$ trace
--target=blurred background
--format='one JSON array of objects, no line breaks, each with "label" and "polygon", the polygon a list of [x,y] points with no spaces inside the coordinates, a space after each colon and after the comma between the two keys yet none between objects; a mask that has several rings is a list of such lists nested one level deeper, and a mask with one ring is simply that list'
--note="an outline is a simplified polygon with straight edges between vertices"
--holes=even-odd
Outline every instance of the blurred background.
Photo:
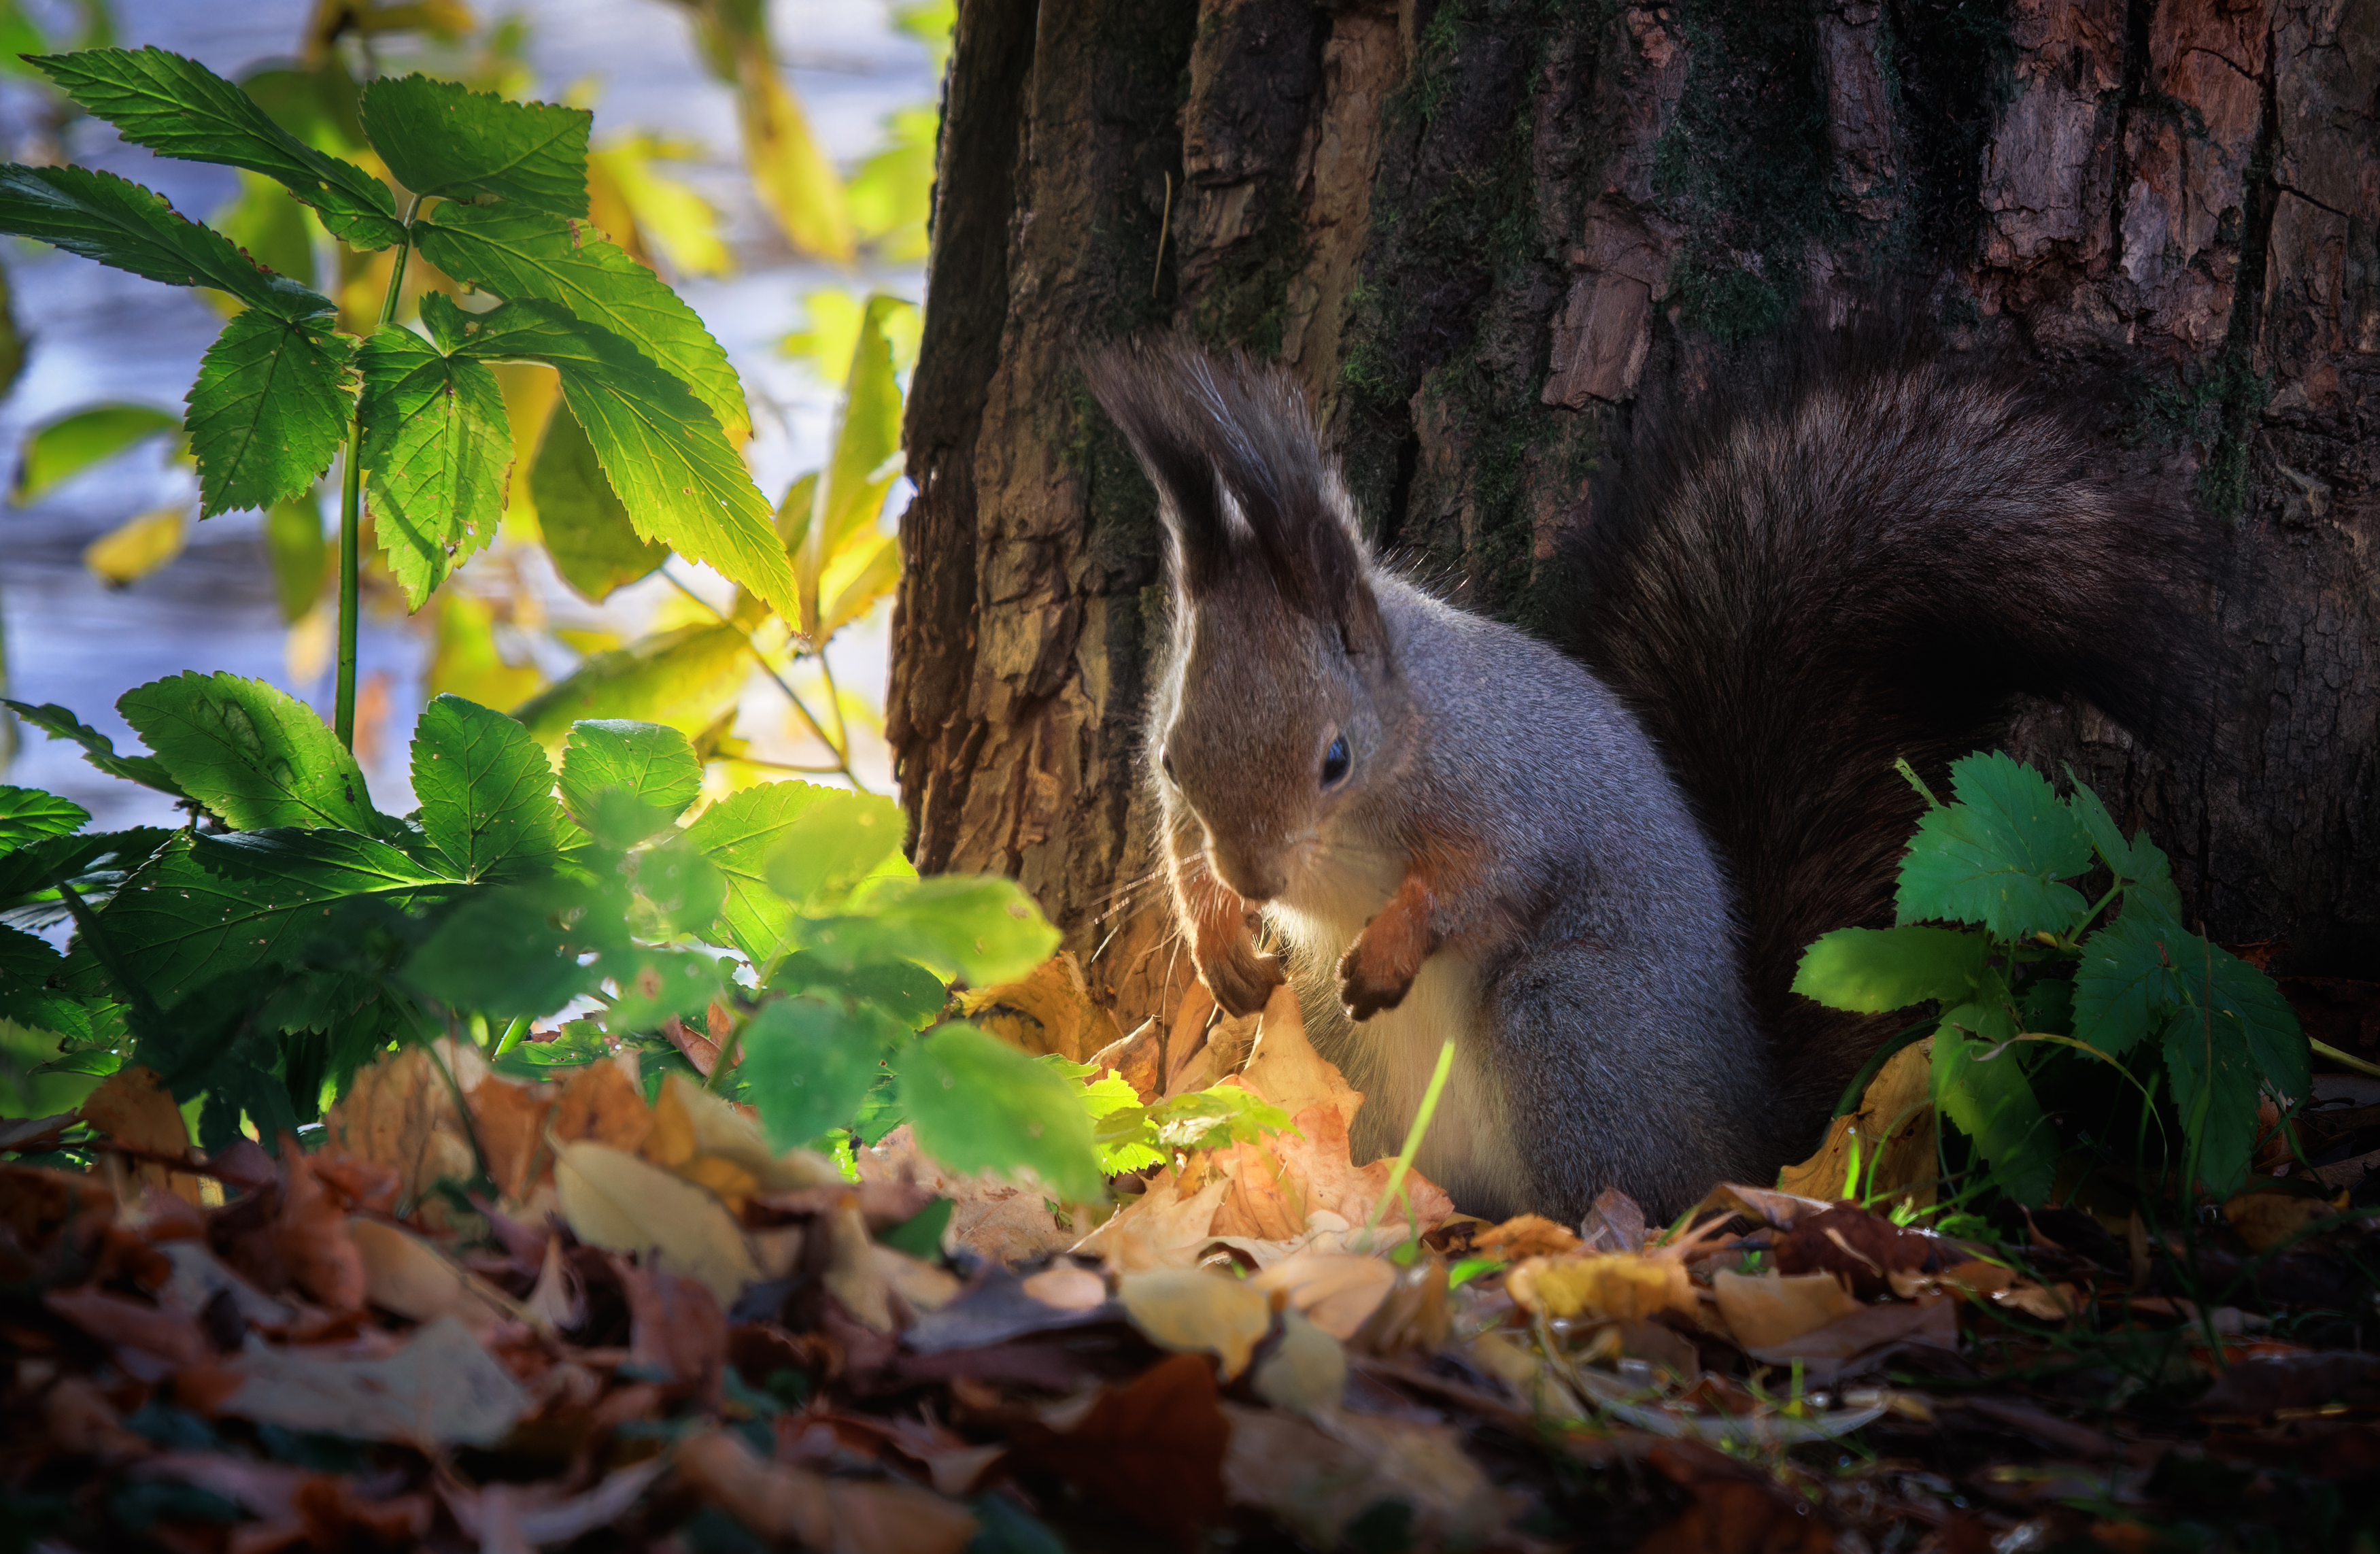
[{"label": "blurred background", "polygon": [[[406,741],[421,702],[443,690],[507,710],[559,686],[585,716],[642,717],[683,728],[708,757],[711,795],[793,773],[891,792],[880,723],[898,480],[899,396],[915,348],[938,96],[951,21],[951,0],[443,0],[377,6],[331,0],[0,0],[0,151],[9,161],[93,165],[151,186],[186,214],[213,222],[263,262],[338,298],[347,330],[368,333],[385,285],[387,255],[346,256],[277,185],[237,170],[156,158],[75,110],[18,55],[102,43],[164,46],[241,82],[301,138],[370,164],[342,132],[358,81],[419,68],[485,90],[592,109],[592,223],[675,285],[732,358],[751,405],[747,463],[788,532],[814,505],[803,476],[824,470],[830,504],[870,515],[826,562],[826,601],[807,633],[752,608],[709,571],[660,551],[563,576],[540,541],[536,505],[608,498],[588,489],[582,437],[549,438],[550,370],[504,369],[516,454],[503,533],[413,612],[367,535],[357,749],[382,810],[410,808]],[[184,669],[267,679],[330,713],[337,468],[307,503],[197,520],[197,483],[177,434],[182,397],[224,318],[209,294],[154,284],[40,245],[0,238],[7,315],[0,323],[0,635],[8,698],[63,706],[123,744],[130,734],[113,704],[125,689]],[[71,796],[103,828],[179,819],[165,797],[100,774],[70,746],[18,725],[0,732],[6,781]]]}]

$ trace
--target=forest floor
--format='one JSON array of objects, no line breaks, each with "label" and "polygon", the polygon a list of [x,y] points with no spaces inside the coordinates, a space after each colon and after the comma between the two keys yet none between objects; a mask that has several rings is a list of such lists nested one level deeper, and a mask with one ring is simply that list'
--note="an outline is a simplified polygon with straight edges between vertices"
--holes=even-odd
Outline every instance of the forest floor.
[{"label": "forest floor", "polygon": [[[71,1115],[1,1123],[0,1341],[12,1362],[0,1432],[0,1541],[39,1549],[742,1549],[789,1545],[854,1554],[1227,1548],[1871,1551],[2226,1548],[2371,1550],[2380,1531],[2380,1353],[2370,1352],[2380,1249],[2362,1177],[2380,1106],[2325,1104],[2301,1116],[2299,1159],[2341,1158],[2172,1224],[2097,1205],[1950,1220],[1912,1211],[1935,1188],[1912,1180],[1871,1206],[1738,1184],[1666,1231],[1609,1193],[1580,1226],[1466,1220],[1420,1176],[1348,1159],[1346,1123],[1361,1099],[1305,1043],[1286,999],[1242,1030],[1157,1074],[1146,1044],[1111,1050],[1108,1062],[1146,1094],[1213,1080],[1220,1064],[1294,1118],[1295,1131],[1171,1162],[1095,1230],[1035,1191],[944,1172],[893,1136],[858,1154],[856,1184],[823,1156],[770,1153],[748,1115],[673,1074],[651,1094],[614,1060],[536,1086],[488,1072],[469,1047],[407,1050],[362,1074],[312,1150],[239,1144],[199,1163],[171,1100],[127,1069]],[[1897,1063],[1869,1091],[1871,1171],[1912,1154]],[[1856,1117],[1791,1183],[1842,1182]]]}]

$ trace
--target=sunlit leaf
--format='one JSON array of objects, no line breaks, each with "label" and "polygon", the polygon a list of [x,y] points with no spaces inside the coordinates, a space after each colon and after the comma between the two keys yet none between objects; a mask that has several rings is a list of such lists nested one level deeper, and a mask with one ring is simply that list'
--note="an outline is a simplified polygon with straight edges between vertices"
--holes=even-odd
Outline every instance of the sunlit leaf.
[{"label": "sunlit leaf", "polygon": [[762,201],[790,242],[800,250],[845,263],[855,257],[856,245],[846,194],[841,178],[814,139],[799,104],[783,84],[773,60],[767,57],[766,38],[747,39],[736,72],[737,101],[747,169]]},{"label": "sunlit leaf", "polygon": [[831,438],[829,463],[817,490],[811,516],[793,554],[795,581],[799,601],[798,629],[813,641],[821,640],[820,587],[829,565],[849,547],[876,538],[875,525],[897,470],[891,464],[900,445],[902,399],[884,332],[884,320],[911,307],[896,297],[871,296],[863,313]]},{"label": "sunlit leaf", "polygon": [[417,609],[454,566],[493,539],[501,516],[504,487],[513,454],[510,429],[495,374],[483,362],[443,351],[408,330],[383,325],[362,346],[364,462],[370,486],[376,534],[410,605]]},{"label": "sunlit leaf", "polygon": [[726,984],[718,960],[710,954],[690,951],[650,948],[634,950],[608,967],[617,985],[619,996],[603,1016],[607,1028],[623,1034],[655,1030],[673,1016],[699,1023],[710,1003],[722,996]]},{"label": "sunlit leaf", "polygon": [[91,819],[89,812],[72,801],[42,790],[11,786],[0,786],[0,852],[12,852],[44,837],[71,834]]},{"label": "sunlit leaf", "polygon": [[767,861],[766,877],[771,888],[807,911],[838,899],[873,872],[902,843],[905,821],[899,805],[884,796],[835,790],[820,795],[788,826]]},{"label": "sunlit leaf", "polygon": [[180,431],[181,419],[169,412],[140,405],[110,404],[74,412],[43,424],[28,434],[20,450],[10,501],[18,507],[30,505],[78,473],[152,439]]},{"label": "sunlit leaf", "polygon": [[882,1060],[908,1032],[899,1022],[866,1003],[852,1007],[817,998],[802,997],[771,1002],[752,1017],[742,1033],[742,1074],[757,1101],[770,1144],[779,1149],[806,1146],[830,1129],[847,1126],[871,1087],[883,1074]]},{"label": "sunlit leaf", "polygon": [[1969,1003],[1946,1010],[1933,1038],[1934,1100],[1943,1114],[1969,1136],[1990,1166],[1999,1188],[2021,1204],[2043,1203],[2053,1184],[2058,1147],[2019,1058],[2018,1031],[2004,1003]]},{"label": "sunlit leaf", "polygon": [[572,840],[568,822],[552,795],[554,776],[544,754],[519,722],[451,694],[431,699],[418,722],[411,751],[411,774],[424,832],[459,879],[476,880],[506,864],[548,862]]},{"label": "sunlit leaf", "polygon": [[[471,353],[491,359],[534,359],[557,368],[565,397],[640,537],[665,542],[686,559],[706,564],[783,611],[793,606],[793,579],[766,502],[708,411],[676,380],[659,370],[619,337],[589,326],[549,303],[516,302],[461,322]],[[436,310],[443,298],[425,298],[425,317]]]},{"label": "sunlit leaf", "polygon": [[182,507],[169,507],[134,517],[86,546],[82,558],[86,568],[106,585],[117,588],[128,586],[166,565],[181,553],[185,541],[188,515]]},{"label": "sunlit leaf", "polygon": [[69,710],[56,704],[34,705],[14,700],[0,700],[0,706],[5,706],[19,719],[55,739],[65,739],[82,747],[87,761],[102,771],[178,797],[183,796],[183,790],[156,757],[144,754],[119,755],[109,737],[81,722]]},{"label": "sunlit leaf", "polygon": [[640,639],[624,648],[592,655],[572,674],[513,710],[536,739],[550,748],[560,747],[572,724],[585,719],[624,719],[662,723],[692,736],[707,727],[733,704],[750,671],[744,634],[733,626],[692,625]]},{"label": "sunlit leaf", "polygon": [[275,180],[241,169],[239,197],[212,213],[209,224],[233,242],[256,263],[310,286],[316,280],[315,225],[306,207]]},{"label": "sunlit leaf", "polygon": [[1803,953],[1791,990],[1832,1008],[1863,1013],[1881,1013],[1932,1000],[1962,1001],[1972,995],[1985,969],[1991,945],[1984,935],[1950,929],[1907,926],[1888,929],[1844,929],[1824,935]]},{"label": "sunlit leaf", "polygon": [[919,1150],[955,1172],[1013,1172],[1024,1167],[1068,1200],[1088,1200],[1103,1188],[1089,1119],[1074,1092],[1079,1087],[1054,1070],[965,1025],[952,1024],[895,1053],[892,1065],[900,1086],[900,1104],[915,1128]]},{"label": "sunlit leaf", "polygon": [[33,60],[83,109],[115,126],[126,140],[177,159],[229,164],[271,176],[321,212],[327,229],[352,247],[373,249],[399,241],[403,235],[387,186],[350,163],[318,152],[277,125],[246,92],[196,62],[152,47],[131,51],[109,49],[48,56]]},{"label": "sunlit leaf", "polygon": [[188,397],[188,430],[200,480],[202,516],[244,508],[262,508],[303,494],[321,477],[342,443],[358,393],[350,365],[357,343],[315,320],[285,321],[252,308],[234,318],[205,354]]},{"label": "sunlit leaf", "polygon": [[380,829],[355,759],[310,708],[263,682],[220,673],[209,675],[189,672],[135,687],[118,699],[118,710],[148,744],[182,790],[239,829],[332,827],[372,834]]},{"label": "sunlit leaf", "polygon": [[694,148],[674,146],[640,133],[591,152],[589,161],[590,211],[596,225],[623,237],[632,229],[680,276],[724,275],[734,269],[733,255],[720,233],[720,216],[710,203],[688,185],[656,169],[657,159],[697,154]]},{"label": "sunlit leaf", "polygon": [[669,827],[700,793],[704,767],[682,732],[658,724],[623,720],[585,720],[571,725],[564,751],[560,783],[562,801],[575,819],[601,841],[614,847],[628,847]]},{"label": "sunlit leaf", "polygon": [[402,186],[416,193],[461,200],[491,198],[564,216],[587,214],[586,164],[591,113],[544,103],[516,103],[450,81],[416,75],[373,79],[363,91],[359,115],[369,140]]},{"label": "sunlit leaf", "polygon": [[546,549],[563,580],[588,601],[600,603],[619,588],[650,575],[671,555],[668,545],[641,539],[604,475],[598,456],[574,415],[565,407],[555,410],[548,420],[528,478],[530,490]]},{"label": "sunlit leaf", "polygon": [[938,107],[927,105],[895,111],[890,117],[892,144],[865,162],[849,184],[848,200],[854,226],[858,238],[872,245],[878,257],[887,262],[912,263],[926,258],[940,113]]},{"label": "sunlit leaf", "polygon": [[331,310],[331,302],[301,284],[261,270],[221,234],[180,215],[157,193],[111,174],[76,166],[28,166],[0,165],[0,231],[34,238],[146,278],[177,285],[213,287],[275,317],[297,321]]},{"label": "sunlit leaf", "polygon": [[507,662],[499,648],[494,632],[494,615],[487,602],[459,588],[444,589],[434,598],[438,617],[434,646],[425,678],[424,692],[431,696],[450,692],[484,706],[516,707],[533,697],[546,686],[545,677],[533,662]]},{"label": "sunlit leaf", "polygon": [[826,964],[847,966],[896,959],[914,960],[943,974],[953,974],[978,987],[1019,978],[1055,951],[1061,936],[1015,881],[999,877],[939,876],[929,879],[872,879],[853,893],[846,915],[808,920],[802,931],[805,950]]},{"label": "sunlit leaf", "polygon": [[617,335],[690,388],[730,435],[748,433],[750,422],[741,385],[726,355],[692,309],[653,273],[586,224],[516,207],[447,204],[417,226],[417,240],[424,256],[453,278],[512,300],[535,299],[558,304],[569,316]]},{"label": "sunlit leaf", "polygon": [[744,951],[756,966],[764,966],[785,952],[795,918],[794,907],[768,883],[769,862],[812,807],[841,791],[795,781],[759,784],[732,795],[710,807],[686,828],[686,837],[720,869],[727,887],[720,919],[732,943]]}]

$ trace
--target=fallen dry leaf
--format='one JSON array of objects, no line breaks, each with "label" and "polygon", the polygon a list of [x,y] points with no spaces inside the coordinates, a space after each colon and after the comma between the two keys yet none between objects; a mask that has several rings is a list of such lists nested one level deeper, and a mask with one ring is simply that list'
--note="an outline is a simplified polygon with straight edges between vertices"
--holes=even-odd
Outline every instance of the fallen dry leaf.
[{"label": "fallen dry leaf", "polygon": [[1534,1257],[1555,1257],[1579,1249],[1582,1238],[1566,1227],[1534,1214],[1523,1214],[1478,1232],[1472,1243],[1475,1252],[1514,1261]]},{"label": "fallen dry leaf", "polygon": [[1789,1276],[1773,1273],[1752,1275],[1720,1269],[1712,1279],[1718,1311],[1730,1335],[1746,1350],[1778,1350],[1808,1333],[1866,1309],[1833,1274],[1820,1273]]},{"label": "fallen dry leaf", "polygon": [[[2310,1224],[2344,1212],[2344,1202],[2333,1203],[2320,1197],[2277,1192],[2246,1192],[2223,1204],[2223,1216],[2254,1252],[2265,1253],[2285,1243]],[[2380,1208],[2371,1211],[2380,1216]]]},{"label": "fallen dry leaf", "polygon": [[1220,1361],[1222,1378],[1229,1381],[1245,1368],[1255,1349],[1269,1330],[1273,1313],[1266,1294],[1226,1274],[1192,1269],[1160,1269],[1123,1275],[1116,1295],[1134,1325],[1154,1343],[1178,1353],[1212,1354]]},{"label": "fallen dry leaf", "polygon": [[1288,1309],[1301,1313],[1327,1333],[1343,1342],[1352,1338],[1378,1310],[1396,1282],[1397,1269],[1383,1257],[1348,1254],[1306,1253],[1289,1257],[1259,1271],[1247,1281],[1248,1287],[1269,1295],[1277,1291],[1283,1294]]},{"label": "fallen dry leaf", "polygon": [[274,1236],[275,1248],[294,1285],[334,1313],[354,1310],[363,1305],[368,1286],[364,1260],[349,1232],[347,1217],[341,1203],[317,1175],[309,1158],[293,1138],[285,1134],[282,1149],[282,1204]]},{"label": "fallen dry leaf", "polygon": [[[188,1128],[175,1098],[161,1087],[161,1077],[153,1069],[138,1064],[122,1067],[103,1080],[84,1101],[79,1113],[91,1126],[131,1149],[169,1159],[187,1159],[191,1149]],[[187,1172],[176,1172],[153,1160],[141,1160],[134,1168],[137,1180],[195,1205],[201,1203],[200,1179]]]},{"label": "fallen dry leaf", "polygon": [[1365,1098],[1349,1085],[1337,1068],[1316,1053],[1305,1035],[1294,991],[1285,985],[1274,989],[1259,1016],[1254,1050],[1240,1076],[1269,1101],[1294,1116],[1314,1106],[1328,1106],[1338,1113],[1342,1129],[1351,1124]]},{"label": "fallen dry leaf", "polygon": [[557,1103],[552,1125],[554,1137],[565,1143],[592,1141],[632,1153],[639,1151],[654,1125],[654,1117],[635,1080],[632,1055],[623,1054],[573,1071]]},{"label": "fallen dry leaf", "polygon": [[623,1151],[600,1144],[578,1142],[565,1146],[555,1164],[555,1184],[563,1212],[574,1233],[589,1244],[627,1254],[656,1253],[662,1266],[702,1281],[723,1305],[732,1304],[746,1284],[757,1279],[760,1270],[739,1226],[722,1204],[708,1191]]},{"label": "fallen dry leaf", "polygon": [[398,1173],[400,1205],[411,1206],[442,1180],[468,1181],[479,1170],[455,1099],[456,1083],[467,1090],[487,1072],[475,1049],[443,1038],[431,1048],[411,1045],[358,1071],[347,1094],[324,1116],[327,1140],[357,1157],[393,1167]]},{"label": "fallen dry leaf", "polygon": [[967,1019],[1029,1054],[1056,1053],[1071,1061],[1083,1062],[1122,1039],[1113,1014],[1092,998],[1080,966],[1071,952],[1061,952],[1018,980],[960,994],[960,1011]]},{"label": "fallen dry leaf", "polygon": [[978,1523],[962,1509],[924,1489],[902,1483],[832,1480],[791,1465],[762,1460],[734,1433],[713,1431],[681,1442],[676,1454],[677,1468],[691,1488],[764,1537],[797,1539],[806,1547],[836,1554],[959,1554],[975,1536]]},{"label": "fallen dry leaf", "polygon": [[1932,1100],[1932,1038],[1924,1038],[1896,1052],[1872,1080],[1855,1111],[1834,1119],[1818,1150],[1806,1160],[1783,1168],[1777,1185],[1783,1192],[1830,1200],[1851,1194],[1850,1170],[1855,1154],[1861,1170],[1858,1190],[1873,1201],[1890,1199],[1920,1208],[1932,1207],[1937,1192],[1938,1124]]},{"label": "fallen dry leaf", "polygon": [[375,1305],[413,1321],[427,1322],[451,1315],[476,1335],[483,1335],[500,1321],[529,1314],[509,1297],[416,1235],[381,1221],[357,1218],[348,1221],[347,1233],[359,1255],[364,1271],[366,1297]]},{"label": "fallen dry leaf", "polygon": [[43,1295],[44,1305],[103,1342],[141,1350],[174,1367],[195,1366],[214,1358],[215,1350],[189,1310],[163,1306],[94,1289],[53,1289]]},{"label": "fallen dry leaf", "polygon": [[1250,1383],[1256,1394],[1272,1406],[1307,1414],[1341,1405],[1349,1371],[1345,1349],[1338,1339],[1293,1310],[1282,1313],[1282,1329],[1276,1344],[1257,1361]]},{"label": "fallen dry leaf", "polygon": [[1683,1262],[1677,1257],[1621,1253],[1532,1257],[1515,1266],[1506,1276],[1506,1291],[1524,1310],[1558,1319],[1614,1320],[1643,1319],[1666,1309],[1695,1314],[1699,1304]]},{"label": "fallen dry leaf", "polygon": [[1012,1456],[1021,1469],[1038,1469],[1062,1477],[1095,1504],[1185,1548],[1196,1547],[1198,1532],[1222,1521],[1226,1507],[1222,1467],[1232,1431],[1220,1408],[1213,1362],[1202,1354],[1173,1354],[1125,1385],[1107,1387],[1070,1413],[1064,1430],[1051,1435],[1021,1437]]},{"label": "fallen dry leaf", "polygon": [[644,1377],[715,1408],[727,1360],[728,1325],[721,1305],[702,1282],[658,1269],[641,1269],[615,1257],[611,1264],[629,1304],[632,1326],[631,1362]]},{"label": "fallen dry leaf", "polygon": [[1458,1433],[1448,1426],[1340,1412],[1313,1419],[1226,1403],[1232,1439],[1222,1472],[1231,1501],[1276,1515],[1317,1548],[1339,1547],[1353,1522],[1384,1501],[1402,1503],[1412,1514],[1409,1548],[1473,1548],[1493,1542],[1508,1520],[1508,1510],[1494,1486],[1463,1451]]},{"label": "fallen dry leaf", "polygon": [[217,1406],[218,1412],[293,1429],[430,1447],[444,1444],[492,1446],[529,1410],[530,1398],[460,1322],[449,1317],[428,1324],[395,1354],[376,1358],[344,1358],[305,1349],[252,1348],[225,1366],[234,1388]]},{"label": "fallen dry leaf", "polygon": [[515,1202],[525,1196],[540,1176],[548,1153],[543,1135],[557,1104],[550,1087],[521,1084],[491,1074],[466,1095],[490,1179],[502,1197]]},{"label": "fallen dry leaf", "polygon": [[1813,1386],[1831,1384],[1861,1359],[1888,1348],[1908,1345],[1955,1351],[1959,1343],[1956,1303],[1945,1296],[1932,1296],[1911,1303],[1891,1303],[1861,1306],[1821,1326],[1766,1344],[1738,1341],[1754,1360],[1775,1365],[1803,1364],[1804,1381]]}]

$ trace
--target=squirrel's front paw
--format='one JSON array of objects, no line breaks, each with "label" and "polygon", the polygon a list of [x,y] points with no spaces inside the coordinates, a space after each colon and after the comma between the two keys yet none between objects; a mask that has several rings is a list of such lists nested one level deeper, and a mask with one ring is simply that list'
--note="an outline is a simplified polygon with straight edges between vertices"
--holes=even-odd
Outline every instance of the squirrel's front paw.
[{"label": "squirrel's front paw", "polygon": [[1273,989],[1286,980],[1278,956],[1259,953],[1251,940],[1243,936],[1219,948],[1215,953],[1198,956],[1200,971],[1217,1002],[1228,1015],[1238,1016],[1257,1013],[1265,1007]]},{"label": "squirrel's front paw", "polygon": [[1352,1020],[1361,1023],[1402,1002],[1419,968],[1419,958],[1405,954],[1406,946],[1390,941],[1390,936],[1377,937],[1368,931],[1359,936],[1340,962],[1339,970],[1342,1002]]}]

